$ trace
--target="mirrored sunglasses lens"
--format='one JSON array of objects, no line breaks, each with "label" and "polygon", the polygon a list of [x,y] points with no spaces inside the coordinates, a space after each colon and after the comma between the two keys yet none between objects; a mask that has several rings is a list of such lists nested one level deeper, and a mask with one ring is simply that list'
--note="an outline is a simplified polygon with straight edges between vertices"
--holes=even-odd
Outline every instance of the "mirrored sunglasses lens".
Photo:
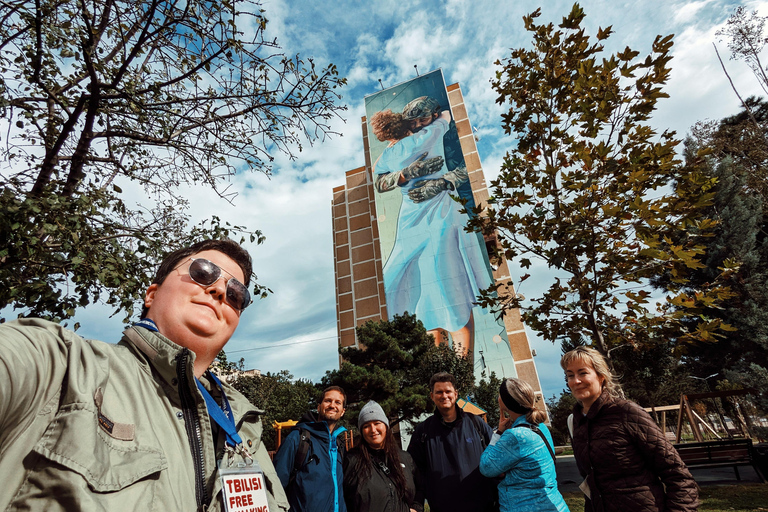
[{"label": "mirrored sunglasses lens", "polygon": [[218,266],[207,260],[203,259],[195,259],[191,264],[189,268],[189,276],[197,283],[206,286],[208,286],[215,282],[219,277],[221,272]]},{"label": "mirrored sunglasses lens", "polygon": [[227,302],[237,309],[240,310],[244,310],[250,303],[250,293],[244,285],[235,279],[230,279],[227,284]]}]

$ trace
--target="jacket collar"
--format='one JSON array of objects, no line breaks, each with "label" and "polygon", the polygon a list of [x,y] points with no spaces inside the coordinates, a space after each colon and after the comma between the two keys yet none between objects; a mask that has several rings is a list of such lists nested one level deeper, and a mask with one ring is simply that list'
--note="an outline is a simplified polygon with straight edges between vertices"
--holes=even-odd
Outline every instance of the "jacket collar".
[{"label": "jacket collar", "polygon": [[603,406],[614,401],[614,399],[607,390],[603,389],[600,395],[590,407],[586,415],[584,414],[582,405],[578,403],[574,406],[574,418],[577,422],[583,419],[583,418],[592,419],[596,417]]},{"label": "jacket collar", "polygon": [[141,326],[132,326],[124,331],[122,341],[132,346],[145,355],[148,361],[166,382],[172,382],[177,376],[176,366],[179,356],[185,351],[189,352],[188,361],[188,373],[193,376],[195,353],[173,342],[158,332],[154,332]]}]

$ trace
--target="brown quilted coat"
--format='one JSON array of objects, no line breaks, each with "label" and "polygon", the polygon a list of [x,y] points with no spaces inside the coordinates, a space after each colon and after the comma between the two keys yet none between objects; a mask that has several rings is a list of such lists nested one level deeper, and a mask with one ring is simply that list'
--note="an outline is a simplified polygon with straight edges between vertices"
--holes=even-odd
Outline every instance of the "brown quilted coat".
[{"label": "brown quilted coat", "polygon": [[699,504],[697,484],[673,447],[647,412],[633,402],[613,397],[605,392],[594,402],[585,416],[580,405],[575,406],[573,441],[574,454],[580,473],[589,482],[591,499],[586,499],[585,512],[635,512],[696,511]]}]

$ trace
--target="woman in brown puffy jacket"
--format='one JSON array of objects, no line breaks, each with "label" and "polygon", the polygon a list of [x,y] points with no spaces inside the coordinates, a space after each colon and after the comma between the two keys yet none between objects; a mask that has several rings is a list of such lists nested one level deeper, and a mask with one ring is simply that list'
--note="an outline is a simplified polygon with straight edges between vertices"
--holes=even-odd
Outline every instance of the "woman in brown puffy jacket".
[{"label": "woman in brown puffy jacket", "polygon": [[574,408],[572,442],[578,469],[585,479],[580,487],[586,495],[585,512],[631,512],[696,511],[699,504],[697,485],[677,452],[648,413],[636,404],[622,398],[618,386],[603,356],[595,350],[587,347],[579,347],[562,356],[561,365],[565,371],[567,383],[578,403]]}]

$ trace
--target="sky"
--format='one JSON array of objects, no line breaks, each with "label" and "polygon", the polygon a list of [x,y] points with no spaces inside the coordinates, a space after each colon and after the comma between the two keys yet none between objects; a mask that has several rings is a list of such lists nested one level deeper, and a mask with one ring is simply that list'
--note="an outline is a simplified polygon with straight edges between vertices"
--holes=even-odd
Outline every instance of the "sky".
[{"label": "sky", "polygon": [[[248,246],[259,282],[275,292],[245,310],[236,333],[225,349],[230,360],[244,358],[246,367],[272,372],[288,370],[296,377],[317,381],[328,371],[338,367],[331,213],[332,188],[344,184],[345,172],[364,165],[360,120],[364,113],[364,96],[441,67],[447,84],[460,82],[470,119],[480,137],[478,149],[487,181],[496,177],[506,151],[515,144],[514,136],[505,135],[501,128],[501,109],[489,84],[498,68],[493,62],[509,55],[510,49],[531,44],[521,19],[541,4],[524,0],[515,2],[446,0],[354,2],[343,0],[320,2],[309,0],[264,0],[268,38],[276,37],[287,55],[298,54],[321,65],[333,63],[348,80],[341,102],[349,108],[331,127],[341,135],[305,146],[295,161],[276,153],[273,176],[244,172],[232,178],[231,189],[239,193],[232,204],[216,199],[205,187],[187,189],[193,222],[217,215],[224,220],[264,232],[266,243]],[[715,33],[740,3],[716,0],[690,2],[649,0],[628,2],[591,0],[580,3],[587,15],[584,25],[590,35],[610,25],[615,32],[605,45],[614,52],[628,46],[647,54],[656,34],[674,34],[672,73],[666,91],[671,97],[661,102],[652,123],[659,132],[672,129],[682,138],[698,120],[715,120],[737,112],[739,104],[717,60],[712,43],[716,43],[732,78],[742,95],[759,94],[759,87],[744,63],[729,60],[726,46]],[[559,364],[560,349],[528,330],[545,398],[560,394],[565,384]],[[78,332],[84,337],[116,342],[122,329],[121,314],[109,319],[110,309],[96,304],[78,312],[75,318],[82,326]],[[541,262],[519,292],[530,298],[548,286],[553,276]],[[559,22],[571,9],[572,2],[546,1],[540,20]],[[742,3],[749,8],[768,16],[768,1]]]}]

